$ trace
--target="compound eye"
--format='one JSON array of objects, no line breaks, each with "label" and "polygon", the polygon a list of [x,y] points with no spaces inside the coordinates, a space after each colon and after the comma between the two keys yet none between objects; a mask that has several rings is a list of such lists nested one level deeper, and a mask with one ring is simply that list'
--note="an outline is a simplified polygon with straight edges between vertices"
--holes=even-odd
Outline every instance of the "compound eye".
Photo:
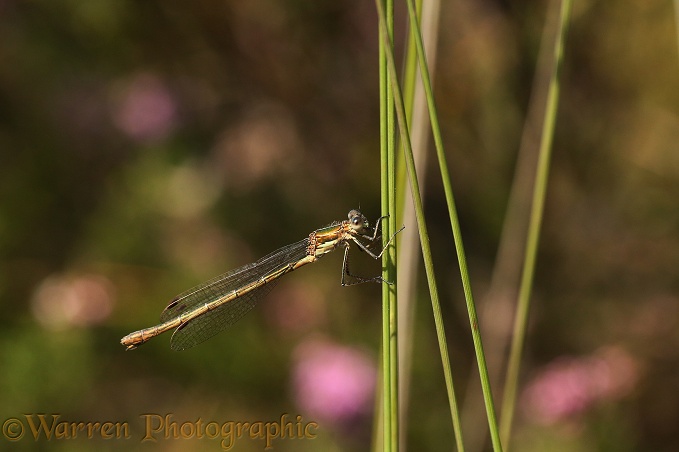
[{"label": "compound eye", "polygon": [[365,218],[359,210],[353,210],[348,213],[348,218],[351,225],[354,230],[360,230],[365,227],[367,223]]}]

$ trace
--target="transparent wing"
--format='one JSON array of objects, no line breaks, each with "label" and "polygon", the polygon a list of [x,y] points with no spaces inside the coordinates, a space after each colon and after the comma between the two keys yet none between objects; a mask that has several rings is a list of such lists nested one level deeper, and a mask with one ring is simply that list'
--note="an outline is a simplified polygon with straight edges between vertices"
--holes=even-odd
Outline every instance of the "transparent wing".
[{"label": "transparent wing", "polygon": [[[161,322],[169,321],[228,295],[245,286],[262,278],[292,262],[305,258],[309,241],[308,238],[273,252],[257,261],[226,273],[193,288],[175,297],[160,315]],[[258,299],[266,295],[278,281],[274,280],[252,291],[242,295],[180,326],[173,335],[171,347],[176,350],[182,350],[193,346],[213,336],[236,322],[254,307]]]},{"label": "transparent wing", "polygon": [[269,293],[273,288],[277,284],[278,280],[274,280],[258,288],[245,294],[184,324],[176,329],[172,336],[171,343],[171,349],[177,351],[185,350],[194,346],[210,338],[234,324],[253,308],[257,301]]}]

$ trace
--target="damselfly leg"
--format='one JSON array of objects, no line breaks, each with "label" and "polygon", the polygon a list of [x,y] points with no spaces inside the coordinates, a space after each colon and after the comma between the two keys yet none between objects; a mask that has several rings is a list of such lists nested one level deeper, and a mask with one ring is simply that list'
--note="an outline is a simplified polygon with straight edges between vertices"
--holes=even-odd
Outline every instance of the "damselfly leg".
[{"label": "damselfly leg", "polygon": [[[381,236],[379,234],[379,227],[381,220],[388,217],[388,214],[377,219],[373,234],[372,236],[364,234],[357,235],[369,241],[369,245],[362,243],[356,236],[352,235],[347,237],[352,241],[363,251],[373,258],[377,259],[381,258],[386,249],[387,249],[397,234],[403,230],[404,226],[394,233],[387,242],[377,254],[370,250],[369,246],[374,244]],[[385,280],[381,276],[369,277],[364,277],[351,274],[349,267],[349,253],[350,245],[348,240],[342,243],[345,247],[344,257],[343,261],[341,283],[342,286],[347,286],[369,282],[393,284],[392,282]],[[347,276],[352,278],[356,281],[348,282],[346,278]]]}]

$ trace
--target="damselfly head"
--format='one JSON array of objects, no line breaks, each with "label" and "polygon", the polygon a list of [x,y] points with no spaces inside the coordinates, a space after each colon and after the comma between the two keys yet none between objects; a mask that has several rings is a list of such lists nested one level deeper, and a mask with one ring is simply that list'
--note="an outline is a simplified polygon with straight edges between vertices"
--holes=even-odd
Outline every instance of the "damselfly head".
[{"label": "damselfly head", "polygon": [[351,228],[355,231],[359,233],[369,228],[369,223],[366,217],[358,210],[354,209],[349,212],[348,217]]}]

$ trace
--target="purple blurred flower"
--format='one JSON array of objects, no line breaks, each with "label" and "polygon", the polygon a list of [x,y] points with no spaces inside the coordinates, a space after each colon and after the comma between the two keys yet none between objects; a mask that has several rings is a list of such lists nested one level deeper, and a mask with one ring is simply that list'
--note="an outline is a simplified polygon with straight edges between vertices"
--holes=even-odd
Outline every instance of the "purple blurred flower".
[{"label": "purple blurred flower", "polygon": [[374,363],[365,353],[360,350],[335,344],[325,340],[317,339],[300,344],[295,351],[295,364],[293,372],[293,381],[295,397],[300,408],[317,420],[335,424],[346,425],[358,420],[370,412],[372,407],[377,373]]},{"label": "purple blurred flower", "polygon": [[125,85],[122,91],[114,101],[113,119],[117,127],[132,139],[142,142],[161,140],[171,133],[177,123],[177,105],[173,96],[167,87],[158,77],[145,73],[138,75]]},{"label": "purple blurred flower", "polygon": [[47,277],[37,288],[33,295],[31,302],[34,314],[37,320],[46,327],[57,330],[67,328],[71,326],[88,326],[102,323],[110,315],[114,301],[114,293],[113,284],[107,279],[98,275],[65,276],[64,275]]},{"label": "purple blurred flower", "polygon": [[246,190],[275,175],[279,176],[287,170],[295,168],[302,155],[300,151],[302,147],[293,117],[288,110],[277,104],[261,103],[249,108],[239,121],[234,121],[218,137],[213,150],[215,168],[231,188]]},{"label": "purple blurred flower", "polygon": [[633,389],[638,379],[640,364],[622,348],[611,346],[600,349],[591,356],[577,358],[561,358],[550,364],[530,382],[522,395],[522,405],[527,414],[534,422],[549,425],[575,417],[603,402],[622,398]]}]

